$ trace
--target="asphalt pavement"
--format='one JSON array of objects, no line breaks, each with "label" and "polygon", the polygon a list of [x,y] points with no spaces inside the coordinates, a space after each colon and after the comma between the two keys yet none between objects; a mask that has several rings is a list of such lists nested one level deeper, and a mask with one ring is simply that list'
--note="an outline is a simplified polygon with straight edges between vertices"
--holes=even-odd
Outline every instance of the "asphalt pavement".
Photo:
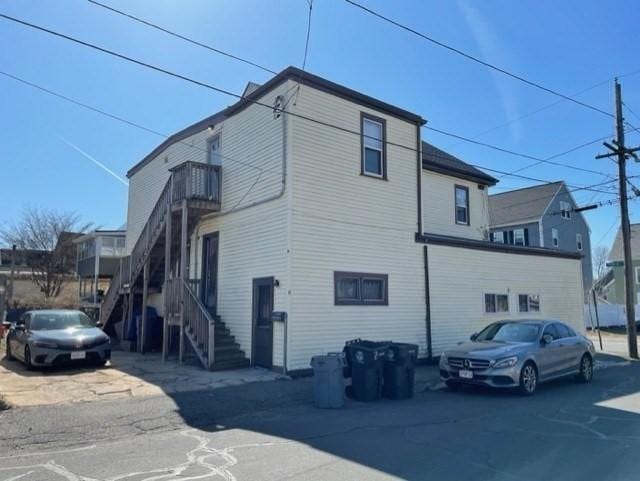
[{"label": "asphalt pavement", "polygon": [[27,407],[0,412],[0,480],[45,481],[128,480],[132,481],[207,480],[380,480],[384,479],[439,480],[636,480],[640,469],[636,454],[640,448],[640,364],[614,356],[602,357],[593,383],[586,385],[567,380],[541,386],[534,397],[523,397],[511,392],[471,389],[453,393],[429,383],[420,385],[414,398],[406,401],[350,402],[341,410],[320,410],[311,406],[311,379],[254,383],[241,386],[135,399],[57,406]]}]

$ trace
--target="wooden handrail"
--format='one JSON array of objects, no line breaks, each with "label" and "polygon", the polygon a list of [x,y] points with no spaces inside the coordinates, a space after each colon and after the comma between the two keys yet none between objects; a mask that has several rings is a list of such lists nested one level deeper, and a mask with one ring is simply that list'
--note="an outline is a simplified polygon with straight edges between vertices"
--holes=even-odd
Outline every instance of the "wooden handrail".
[{"label": "wooden handrail", "polygon": [[197,341],[200,345],[202,350],[207,356],[207,364],[205,368],[213,367],[215,350],[215,321],[207,309],[193,290],[190,285],[191,281],[186,279],[182,279],[182,292],[183,296],[182,303],[185,328],[190,328]]},{"label": "wooden handrail", "polygon": [[131,252],[130,256],[122,260],[114,275],[103,300],[100,313],[101,321],[105,324],[110,316],[122,288],[127,285],[133,285],[138,278],[147,259],[165,223],[172,204],[184,200],[208,200],[220,203],[221,183],[221,167],[192,161],[188,161],[170,169],[170,176],[161,193]]}]

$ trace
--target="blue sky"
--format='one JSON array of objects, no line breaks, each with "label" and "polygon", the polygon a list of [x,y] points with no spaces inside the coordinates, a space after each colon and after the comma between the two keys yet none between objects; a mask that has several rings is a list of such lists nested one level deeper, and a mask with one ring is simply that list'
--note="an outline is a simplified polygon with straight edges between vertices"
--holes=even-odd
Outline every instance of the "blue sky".
[{"label": "blue sky", "polygon": [[[480,66],[382,22],[340,0],[314,0],[307,70],[422,115],[434,127],[543,158],[614,132],[612,120]],[[451,45],[571,96],[616,75],[640,71],[638,18],[640,6],[632,0],[610,3],[593,1],[533,2],[397,1],[361,0],[365,5]],[[108,228],[117,227],[126,219],[127,188],[118,178],[162,140],[158,137],[92,113],[0,76],[0,140],[3,146],[0,162],[0,223],[16,221],[25,205],[77,212],[83,220]],[[0,19],[0,70],[168,134],[233,103],[233,99]],[[276,70],[302,63],[308,8],[307,0],[254,1],[232,0],[140,1],[103,0],[113,6]],[[0,12],[60,31],[238,93],[248,80],[264,83],[271,74],[177,40],[81,0],[4,0]],[[470,162],[511,172],[533,162],[461,142],[425,129],[424,139]],[[544,164],[521,171],[522,175],[583,185],[601,183],[607,177]],[[615,233],[618,205],[587,212],[593,245],[608,244]],[[555,160],[615,176],[615,163],[593,158],[603,149],[595,145]],[[613,111],[613,86],[607,82],[576,97],[603,110]],[[640,73],[622,77],[624,102],[640,116]],[[616,195],[581,191],[574,194],[578,203],[614,199]],[[533,182],[504,176],[495,192],[529,185]],[[552,104],[556,105],[487,133],[481,133]],[[639,203],[630,202],[632,221],[640,221]],[[628,144],[640,143],[638,133],[629,133]],[[640,166],[629,164],[629,175],[640,175]],[[626,112],[629,121],[640,127],[640,119]],[[90,161],[90,156],[112,171],[115,176]]]}]

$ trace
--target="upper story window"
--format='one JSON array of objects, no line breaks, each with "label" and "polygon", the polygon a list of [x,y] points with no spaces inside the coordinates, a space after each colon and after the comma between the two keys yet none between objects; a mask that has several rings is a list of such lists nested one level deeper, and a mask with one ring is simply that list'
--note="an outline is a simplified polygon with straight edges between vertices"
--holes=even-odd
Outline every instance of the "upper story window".
[{"label": "upper story window", "polygon": [[515,229],[513,232],[513,244],[519,246],[525,246],[528,244],[525,233],[526,229],[521,228],[519,229]]},{"label": "upper story window", "polygon": [[577,235],[576,233],[576,246],[578,251],[582,251],[583,249],[583,241],[582,236],[579,232]]},{"label": "upper story window", "polygon": [[570,203],[565,201],[560,201],[560,209],[561,217],[564,219],[570,219],[571,217],[571,211],[572,211]]},{"label": "upper story window", "polygon": [[552,228],[551,232],[552,234],[552,243],[553,247],[559,247],[559,233],[557,229],[556,228]]},{"label": "upper story window", "polygon": [[455,218],[456,224],[465,225],[470,225],[469,206],[469,189],[464,186],[455,185]]},{"label": "upper story window", "polygon": [[492,242],[499,243],[505,243],[505,233],[502,231],[497,231],[490,234],[490,239]]},{"label": "upper story window", "polygon": [[386,129],[386,120],[373,117],[362,113],[361,120],[362,148],[361,174],[381,178],[386,178],[386,151],[385,147]]},{"label": "upper story window", "polygon": [[220,134],[218,134],[208,140],[208,160],[209,164],[214,165],[221,166],[222,164],[221,145]]}]

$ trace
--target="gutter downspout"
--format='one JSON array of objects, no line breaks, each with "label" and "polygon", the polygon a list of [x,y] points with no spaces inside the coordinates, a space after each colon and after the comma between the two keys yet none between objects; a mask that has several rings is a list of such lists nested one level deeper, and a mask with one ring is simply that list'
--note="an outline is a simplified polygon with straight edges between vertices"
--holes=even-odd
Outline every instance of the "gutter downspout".
[{"label": "gutter downspout", "polygon": [[422,203],[422,156],[421,129],[421,125],[419,121],[416,125],[417,131],[417,146],[416,150],[417,154],[417,198],[418,232],[421,236],[424,232],[423,226]]},{"label": "gutter downspout", "polygon": [[424,255],[424,264],[425,286],[425,318],[426,330],[427,352],[428,361],[431,362],[433,357],[432,344],[431,314],[430,290],[429,279],[428,251],[428,247],[425,245],[423,249]]}]

